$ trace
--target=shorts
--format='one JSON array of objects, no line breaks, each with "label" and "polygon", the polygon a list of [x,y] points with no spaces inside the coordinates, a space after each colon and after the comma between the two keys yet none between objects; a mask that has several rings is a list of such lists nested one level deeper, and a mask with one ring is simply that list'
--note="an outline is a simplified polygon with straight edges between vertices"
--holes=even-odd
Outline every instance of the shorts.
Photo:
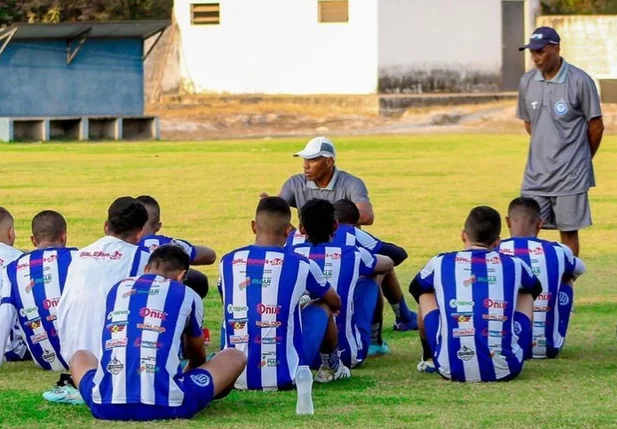
[{"label": "shorts", "polygon": [[184,401],[182,405],[174,407],[137,403],[125,404],[95,404],[92,399],[93,380],[97,369],[92,369],[86,373],[80,382],[79,389],[83,399],[90,409],[95,418],[104,420],[139,421],[146,421],[170,419],[189,419],[202,410],[211,402],[214,396],[214,387],[211,374],[203,369],[196,369],[184,374],[182,381],[176,381],[184,392]]},{"label": "shorts", "polygon": [[588,195],[586,192],[572,195],[553,196],[524,195],[533,198],[540,204],[541,216],[544,221],[543,229],[557,230],[566,232],[579,230],[592,225],[591,215]]},{"label": "shorts", "polygon": [[329,320],[327,312],[322,308],[316,305],[308,305],[302,309],[301,315],[302,321],[302,342],[303,344],[302,365],[309,365],[314,369],[318,369],[321,363],[319,353],[327,328]]}]

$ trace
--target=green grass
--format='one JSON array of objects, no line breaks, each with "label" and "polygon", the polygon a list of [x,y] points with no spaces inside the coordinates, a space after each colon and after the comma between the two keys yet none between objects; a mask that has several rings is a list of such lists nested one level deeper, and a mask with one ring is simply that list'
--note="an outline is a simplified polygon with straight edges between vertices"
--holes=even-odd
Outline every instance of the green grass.
[{"label": "green grass", "polygon": [[[347,426],[385,428],[430,427],[493,427],[514,428],[617,427],[617,346],[615,337],[617,290],[611,282],[617,274],[616,208],[617,204],[617,137],[607,137],[595,163],[598,185],[590,195],[595,226],[581,233],[582,254],[589,271],[576,285],[576,307],[566,348],[559,360],[530,362],[519,379],[510,383],[468,385],[445,382],[438,377],[416,373],[415,366],[421,353],[416,333],[395,333],[387,326],[385,336],[395,351],[391,357],[370,361],[348,381],[314,388],[316,414],[308,419],[295,416],[295,393],[234,392],[228,399],[214,403],[190,422],[156,422],[148,427],[168,427],[327,428]],[[69,223],[69,242],[80,247],[101,237],[107,206],[119,195],[153,194],[162,205],[165,234],[213,246],[220,255],[253,240],[249,224],[261,191],[275,194],[288,176],[301,171],[300,161],[290,156],[305,144],[305,140],[260,140],[206,143],[181,143],[0,145],[0,205],[10,208],[17,220],[18,247],[29,248],[29,220],[42,208],[62,211]],[[338,166],[363,178],[369,188],[377,219],[370,232],[406,247],[410,257],[397,271],[404,286],[434,253],[460,248],[460,232],[464,218],[472,205],[489,204],[503,213],[510,199],[517,195],[528,146],[524,136],[426,136],[337,138]],[[55,381],[58,375],[41,371],[28,364],[8,364],[0,368],[0,427],[30,428],[101,427],[138,428],[140,424],[110,424],[93,420],[85,407],[56,406],[45,403],[40,394]],[[222,313],[214,292],[206,299],[206,319],[213,333]],[[216,268],[205,269],[212,282],[216,279]],[[387,309],[387,325],[391,325],[392,313]]]}]

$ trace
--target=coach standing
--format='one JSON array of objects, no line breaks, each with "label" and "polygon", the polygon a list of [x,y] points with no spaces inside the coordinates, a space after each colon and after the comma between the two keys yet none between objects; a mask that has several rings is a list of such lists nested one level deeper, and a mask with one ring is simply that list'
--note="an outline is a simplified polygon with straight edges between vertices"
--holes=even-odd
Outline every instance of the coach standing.
[{"label": "coach standing", "polygon": [[521,195],[535,198],[541,206],[545,229],[559,229],[562,243],[570,247],[576,256],[579,252],[578,230],[592,225],[588,196],[589,188],[595,186],[592,159],[600,145],[604,128],[599,98],[595,84],[589,75],[565,61],[560,55],[560,35],[551,27],[540,27],[533,32],[527,45],[519,50],[530,49],[532,59],[537,69],[524,74],[520,81],[518,98],[517,117],[523,120],[531,139],[527,163],[522,186]]},{"label": "coach standing", "polygon": [[[335,165],[336,155],[334,144],[328,139],[324,137],[317,137],[308,142],[305,148],[294,155],[303,159],[304,174],[298,174],[290,177],[284,184],[280,193],[280,197],[287,201],[291,207],[299,209],[308,201],[314,198],[327,200],[333,203],[341,199],[349,199],[355,203],[360,213],[359,225],[373,225],[374,215],[367,188],[362,180],[344,171],[337,169]],[[266,193],[262,193],[261,198],[268,197]]]}]

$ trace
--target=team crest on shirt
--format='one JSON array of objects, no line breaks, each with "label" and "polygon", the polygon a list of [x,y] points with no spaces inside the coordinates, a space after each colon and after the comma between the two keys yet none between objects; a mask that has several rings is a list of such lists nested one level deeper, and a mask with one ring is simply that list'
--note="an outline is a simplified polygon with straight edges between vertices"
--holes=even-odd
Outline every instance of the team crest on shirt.
[{"label": "team crest on shirt", "polygon": [[565,115],[568,111],[568,107],[565,101],[561,100],[557,102],[556,102],[554,106],[554,111],[556,115],[561,116]]},{"label": "team crest on shirt", "polygon": [[191,373],[190,378],[197,386],[202,387],[207,387],[210,383],[211,381],[209,376],[205,374],[192,374]]},{"label": "team crest on shirt", "polygon": [[53,352],[49,350],[45,349],[43,355],[42,353],[42,358],[45,362],[52,363],[56,358],[56,354]]},{"label": "team crest on shirt", "polygon": [[462,360],[465,361],[469,361],[475,356],[475,352],[473,350],[466,346],[462,346],[457,353],[457,357]]},{"label": "team crest on shirt", "polygon": [[569,297],[566,293],[561,291],[558,295],[559,305],[563,306],[568,305],[570,301]]},{"label": "team crest on shirt", "polygon": [[119,360],[115,357],[108,363],[107,368],[108,372],[109,372],[114,375],[118,375],[124,368],[124,364]]}]

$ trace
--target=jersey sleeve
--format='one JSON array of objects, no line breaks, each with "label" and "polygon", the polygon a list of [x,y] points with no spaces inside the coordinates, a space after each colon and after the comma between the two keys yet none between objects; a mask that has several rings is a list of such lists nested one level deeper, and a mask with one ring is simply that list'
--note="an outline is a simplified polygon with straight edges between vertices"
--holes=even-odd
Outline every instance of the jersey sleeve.
[{"label": "jersey sleeve", "polygon": [[292,207],[297,208],[295,197],[295,186],[294,182],[295,180],[295,176],[292,176],[285,182],[282,188],[279,196],[286,201]]},{"label": "jersey sleeve", "polygon": [[531,294],[535,300],[539,296],[542,291],[542,286],[540,280],[536,277],[534,275],[530,267],[522,260],[518,258],[512,258],[513,261],[520,266],[521,272],[521,284],[519,290],[520,292],[527,293]]},{"label": "jersey sleeve", "polygon": [[306,285],[306,289],[310,296],[314,299],[318,299],[324,296],[325,294],[331,287],[319,266],[313,260],[308,260],[309,266],[309,272],[307,278]]},{"label": "jersey sleeve", "polygon": [[580,103],[581,109],[587,121],[588,121],[594,118],[602,116],[600,101],[599,95],[594,81],[590,76],[586,75],[581,85],[580,92]]},{"label": "jersey sleeve", "polygon": [[360,275],[368,276],[373,274],[377,261],[376,257],[364,248],[360,247],[358,250],[360,254]]},{"label": "jersey sleeve", "polygon": [[0,287],[1,291],[0,306],[0,364],[2,364],[4,357],[4,352],[9,341],[12,328],[15,324],[17,320],[17,313],[14,304],[12,294],[12,288],[5,269],[3,269],[0,278]]},{"label": "jersey sleeve", "polygon": [[352,202],[356,203],[370,203],[370,199],[368,195],[368,190],[363,181],[357,177],[353,177],[353,180],[350,180],[348,192],[349,193],[348,197]]},{"label": "jersey sleeve", "polygon": [[518,99],[516,113],[516,117],[526,122],[530,122],[530,118],[527,107],[526,102],[526,84],[527,80],[525,76],[521,80],[519,84],[518,95]]},{"label": "jersey sleeve", "polygon": [[204,311],[203,304],[199,296],[192,290],[187,287],[187,293],[191,293],[192,297],[191,311],[189,317],[186,332],[189,337],[201,337],[203,334],[202,330],[204,315]]},{"label": "jersey sleeve", "polygon": [[410,285],[409,291],[417,302],[422,294],[435,292],[434,279],[434,273],[437,263],[437,257],[433,257],[419,273],[415,277],[412,281]]},{"label": "jersey sleeve", "polygon": [[378,253],[382,246],[383,242],[375,237],[359,228],[355,227],[355,233],[357,245],[366,249],[373,253]]},{"label": "jersey sleeve", "polygon": [[195,247],[189,242],[185,240],[178,239],[174,239],[173,241],[172,239],[172,244],[176,245],[183,249],[183,251],[189,255],[191,263],[193,263],[195,259],[197,251]]},{"label": "jersey sleeve", "polygon": [[575,256],[570,248],[562,243],[558,243],[562,249],[564,253],[565,257],[565,261],[564,274],[575,277],[575,278],[581,275],[586,272],[586,267],[582,260]]}]

